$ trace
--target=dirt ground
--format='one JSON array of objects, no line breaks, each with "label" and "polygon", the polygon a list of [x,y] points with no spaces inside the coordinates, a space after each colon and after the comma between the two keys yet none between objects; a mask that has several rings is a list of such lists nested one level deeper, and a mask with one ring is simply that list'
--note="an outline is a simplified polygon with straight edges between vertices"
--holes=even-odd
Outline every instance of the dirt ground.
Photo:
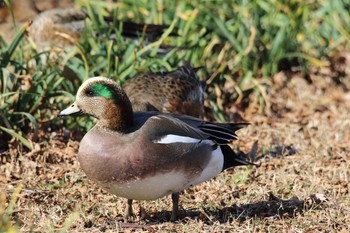
[{"label": "dirt ground", "polygon": [[[170,222],[171,201],[169,197],[154,201],[135,202],[134,207],[137,216],[132,222],[125,222],[123,218],[125,199],[116,197],[105,192],[88,179],[79,167],[76,156],[79,141],[70,139],[69,133],[61,129],[40,133],[41,143],[35,143],[34,151],[23,153],[14,142],[10,150],[1,153],[0,174],[0,212],[3,216],[1,224],[14,224],[18,231],[34,231],[45,232],[59,230],[73,232],[137,232],[141,231],[154,232],[160,231],[195,232],[203,231],[212,232],[230,231],[235,232],[350,232],[350,196],[349,192],[350,166],[350,106],[349,77],[344,77],[338,85],[329,72],[315,71],[308,79],[302,78],[297,74],[278,73],[274,78],[274,84],[266,89],[265,101],[271,110],[260,113],[259,102],[254,94],[250,95],[249,106],[245,108],[227,105],[227,112],[233,116],[235,111],[252,124],[238,132],[240,139],[234,143],[234,147],[250,154],[251,158],[257,158],[258,167],[243,167],[226,171],[214,179],[183,192],[180,198],[181,209],[180,220],[174,223]],[[9,220],[5,221],[5,208],[9,208],[11,201],[19,191],[18,198],[13,207]]]}]

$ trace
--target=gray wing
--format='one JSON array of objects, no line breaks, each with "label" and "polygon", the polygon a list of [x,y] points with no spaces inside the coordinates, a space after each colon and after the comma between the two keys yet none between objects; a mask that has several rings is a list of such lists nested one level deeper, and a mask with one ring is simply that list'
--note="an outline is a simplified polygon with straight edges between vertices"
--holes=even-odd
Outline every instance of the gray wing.
[{"label": "gray wing", "polygon": [[152,140],[158,140],[169,134],[181,136],[194,138],[203,140],[208,139],[215,141],[218,144],[227,144],[232,141],[237,139],[236,131],[244,127],[247,123],[212,123],[201,120],[197,118],[192,117],[183,115],[169,114],[158,114],[160,115],[153,116],[146,121],[144,127],[143,127],[148,135]]}]

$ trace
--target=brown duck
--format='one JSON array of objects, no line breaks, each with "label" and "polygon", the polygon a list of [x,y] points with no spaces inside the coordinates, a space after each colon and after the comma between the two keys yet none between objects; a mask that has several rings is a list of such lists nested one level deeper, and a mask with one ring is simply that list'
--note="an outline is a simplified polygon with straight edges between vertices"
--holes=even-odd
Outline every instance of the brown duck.
[{"label": "brown duck", "polygon": [[132,104],[134,111],[140,111],[144,112],[149,111],[159,111],[163,112],[184,114],[196,117],[201,117],[203,113],[204,95],[205,83],[200,81],[196,73],[199,68],[194,68],[187,62],[183,62],[183,65],[175,70],[169,72],[153,73],[135,77],[131,79],[122,86],[128,96]]}]

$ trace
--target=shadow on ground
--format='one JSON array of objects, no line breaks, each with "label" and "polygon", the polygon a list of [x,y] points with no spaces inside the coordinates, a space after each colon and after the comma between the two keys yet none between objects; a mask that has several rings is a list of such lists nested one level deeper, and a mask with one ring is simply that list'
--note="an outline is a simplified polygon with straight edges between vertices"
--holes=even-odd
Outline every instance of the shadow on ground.
[{"label": "shadow on ground", "polygon": [[[200,210],[196,209],[189,209],[180,211],[178,223],[182,223],[184,224],[189,221],[196,219],[200,219],[206,224],[211,225],[217,222],[223,223],[235,219],[241,222],[247,221],[252,218],[257,218],[261,219],[268,218],[294,218],[300,214],[302,214],[310,209],[315,209],[316,206],[326,201],[326,198],[320,194],[314,194],[303,200],[296,197],[285,200],[281,199],[270,193],[267,200],[249,204],[245,204],[240,206],[236,205],[214,210],[208,210],[204,209]],[[160,223],[168,222],[171,215],[171,211],[162,211],[151,214],[146,219],[146,224],[139,222],[130,223],[124,222],[115,223],[122,229],[130,228],[135,229],[142,229],[146,230],[147,228]]]}]

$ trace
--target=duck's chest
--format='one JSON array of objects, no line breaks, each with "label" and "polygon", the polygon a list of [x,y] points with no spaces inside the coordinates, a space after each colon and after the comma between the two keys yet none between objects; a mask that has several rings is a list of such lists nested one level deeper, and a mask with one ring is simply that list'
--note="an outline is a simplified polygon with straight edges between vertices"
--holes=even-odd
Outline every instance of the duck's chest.
[{"label": "duck's chest", "polygon": [[104,182],[117,181],[123,182],[123,180],[130,179],[131,176],[134,176],[132,167],[144,156],[144,151],[138,148],[142,143],[141,138],[136,137],[132,140],[129,141],[120,136],[107,133],[103,133],[91,131],[85,135],[80,144],[78,154],[78,159],[81,167],[89,178],[97,182]]}]

